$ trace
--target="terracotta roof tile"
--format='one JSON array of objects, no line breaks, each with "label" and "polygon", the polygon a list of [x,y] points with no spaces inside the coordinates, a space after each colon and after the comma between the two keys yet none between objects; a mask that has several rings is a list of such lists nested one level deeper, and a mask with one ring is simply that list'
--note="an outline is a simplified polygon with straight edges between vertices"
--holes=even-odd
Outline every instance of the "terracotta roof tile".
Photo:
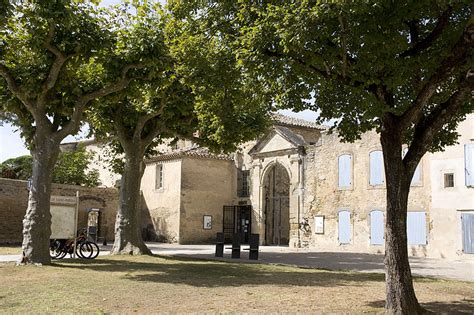
[{"label": "terracotta roof tile", "polygon": [[288,126],[293,126],[310,128],[324,130],[328,129],[328,127],[321,125],[317,124],[313,122],[298,118],[296,118],[288,116],[278,113],[272,113],[271,116],[274,122],[279,125]]}]

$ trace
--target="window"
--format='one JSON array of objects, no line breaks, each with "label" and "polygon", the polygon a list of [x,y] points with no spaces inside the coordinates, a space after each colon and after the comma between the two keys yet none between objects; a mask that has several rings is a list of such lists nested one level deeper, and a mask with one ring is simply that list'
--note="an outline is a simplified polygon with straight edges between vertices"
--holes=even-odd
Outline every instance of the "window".
[{"label": "window", "polygon": [[447,173],[445,174],[444,175],[444,188],[447,188],[454,187],[454,174],[452,173]]},{"label": "window", "polygon": [[374,151],[370,153],[370,171],[369,169],[370,175],[369,182],[371,186],[383,185],[384,183],[384,175],[383,156],[382,151]]},{"label": "window", "polygon": [[379,210],[375,210],[370,213],[370,244],[373,245],[383,245],[384,243],[384,215],[382,211]]},{"label": "window", "polygon": [[349,154],[345,154],[338,157],[338,187],[341,188],[350,188],[352,184],[352,156]]},{"label": "window", "polygon": [[408,245],[426,245],[427,241],[426,228],[426,212],[407,212],[407,237]]},{"label": "window", "polygon": [[250,171],[248,170],[238,170],[237,183],[237,193],[238,197],[249,197],[250,188],[249,185],[249,179]]},{"label": "window", "polygon": [[155,182],[155,189],[162,189],[163,187],[163,165],[161,164],[157,164],[156,167],[156,172],[155,177],[156,175]]},{"label": "window", "polygon": [[467,144],[463,147],[465,147],[465,183],[467,187],[474,187],[474,144]]},{"label": "window", "polygon": [[340,244],[349,244],[351,240],[351,226],[350,215],[350,211],[344,210],[338,212],[338,239]]},{"label": "window", "polygon": [[[422,184],[421,170],[420,169],[421,161],[417,166],[413,175],[411,182],[411,186],[421,186]],[[403,151],[403,157],[405,156],[408,150],[406,147]]]}]

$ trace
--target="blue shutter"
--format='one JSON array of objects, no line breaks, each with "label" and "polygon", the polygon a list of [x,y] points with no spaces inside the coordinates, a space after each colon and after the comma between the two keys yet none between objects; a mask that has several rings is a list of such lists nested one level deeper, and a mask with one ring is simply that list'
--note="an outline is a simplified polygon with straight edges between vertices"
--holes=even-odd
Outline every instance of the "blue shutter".
[{"label": "blue shutter", "polygon": [[470,187],[474,186],[474,144],[467,144],[464,146],[465,150],[465,182],[466,186]]},{"label": "blue shutter", "polygon": [[[413,186],[420,185],[421,183],[421,177],[420,164],[418,164],[416,168],[413,176],[411,181],[411,185]],[[402,157],[404,158],[408,150],[406,147],[403,151]]]},{"label": "blue shutter", "polygon": [[382,151],[374,151],[370,153],[370,185],[382,185],[384,181],[384,177],[383,156]]},{"label": "blue shutter", "polygon": [[370,244],[375,245],[383,245],[384,243],[384,215],[382,211],[377,210],[370,212]]},{"label": "blue shutter", "polygon": [[338,214],[338,235],[339,243],[342,244],[349,244],[351,239],[351,231],[350,212],[348,211],[340,211]]},{"label": "blue shutter", "polygon": [[420,185],[421,183],[421,177],[420,164],[418,164],[415,170],[414,174],[412,178],[411,185]]},{"label": "blue shutter", "polygon": [[351,155],[340,155],[338,159],[338,172],[339,176],[338,185],[341,188],[346,188],[351,187]]},{"label": "blue shutter", "polygon": [[407,212],[407,237],[408,245],[426,245],[427,236],[426,233],[426,212]]},{"label": "blue shutter", "polygon": [[463,252],[469,254],[474,254],[474,214],[462,213],[464,214],[461,214],[462,225],[463,241]]}]

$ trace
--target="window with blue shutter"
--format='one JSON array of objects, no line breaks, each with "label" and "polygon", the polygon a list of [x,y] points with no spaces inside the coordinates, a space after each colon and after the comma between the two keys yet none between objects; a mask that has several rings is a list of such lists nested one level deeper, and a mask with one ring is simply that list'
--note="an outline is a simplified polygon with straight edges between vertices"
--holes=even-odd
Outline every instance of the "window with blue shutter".
[{"label": "window with blue shutter", "polygon": [[[419,186],[422,184],[421,171],[420,167],[421,163],[421,160],[420,162],[416,168],[411,181],[411,186]],[[406,147],[403,151],[403,157],[405,156],[408,150]]]},{"label": "window with blue shutter", "polygon": [[370,244],[375,245],[383,245],[384,243],[384,215],[382,211],[378,210],[375,210],[370,213]]},{"label": "window with blue shutter", "polygon": [[343,211],[339,211],[338,216],[338,239],[340,244],[349,244],[351,240],[351,226],[350,215],[350,211],[344,210]]},{"label": "window with blue shutter", "polygon": [[370,185],[374,186],[379,185],[383,185],[384,181],[384,175],[383,156],[382,151],[374,151],[370,153],[370,162],[369,160],[370,166],[370,177],[369,181]]},{"label": "window with blue shutter", "polygon": [[474,254],[474,213],[464,213],[462,214],[461,215],[462,227],[463,239],[462,237],[463,248],[463,252],[467,254]]},{"label": "window with blue shutter", "polygon": [[345,154],[338,157],[338,187],[341,188],[350,188],[352,184],[352,156],[349,154]]},{"label": "window with blue shutter", "polygon": [[427,241],[426,224],[426,212],[407,212],[407,239],[408,245],[426,245]]},{"label": "window with blue shutter", "polygon": [[464,146],[465,152],[465,183],[467,187],[474,187],[474,144],[467,144]]},{"label": "window with blue shutter", "polygon": [[421,177],[420,164],[418,164],[415,170],[414,174],[412,178],[411,185],[413,186],[417,186],[421,185],[422,181],[421,182]]}]

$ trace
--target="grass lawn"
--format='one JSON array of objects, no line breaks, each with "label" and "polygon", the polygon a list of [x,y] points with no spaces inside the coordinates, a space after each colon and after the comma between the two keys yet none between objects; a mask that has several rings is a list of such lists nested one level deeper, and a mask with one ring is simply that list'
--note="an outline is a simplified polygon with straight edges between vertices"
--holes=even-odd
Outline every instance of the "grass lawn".
[{"label": "grass lawn", "polygon": [[[383,274],[331,271],[258,264],[243,264],[158,257],[148,257],[102,256],[95,260],[65,260],[56,262],[51,266],[16,266],[12,263],[0,265],[0,313],[132,313],[187,313],[192,312],[277,313],[282,312],[343,313],[383,312],[385,290]],[[474,284],[465,282],[416,278],[415,285],[419,300],[428,309],[438,312],[474,312]]]},{"label": "grass lawn", "polygon": [[15,244],[17,245],[1,245],[0,248],[0,255],[20,255],[21,253],[21,245]]}]

